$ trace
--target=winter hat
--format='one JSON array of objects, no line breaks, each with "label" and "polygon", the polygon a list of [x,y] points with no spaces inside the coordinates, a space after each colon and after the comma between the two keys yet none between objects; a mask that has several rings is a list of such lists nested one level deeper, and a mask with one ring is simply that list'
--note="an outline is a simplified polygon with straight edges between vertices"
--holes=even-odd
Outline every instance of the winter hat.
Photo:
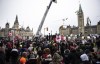
[{"label": "winter hat", "polygon": [[18,50],[16,49],[12,49],[12,51],[14,51],[18,52]]},{"label": "winter hat", "polygon": [[46,59],[44,60],[51,61],[52,59],[52,58],[51,54],[48,54]]},{"label": "winter hat", "polygon": [[21,56],[20,62],[21,64],[25,64],[26,62],[26,58],[22,57]]},{"label": "winter hat", "polygon": [[61,61],[61,57],[58,53],[54,53],[53,57],[53,61],[57,61],[55,62],[60,61]]},{"label": "winter hat", "polygon": [[30,57],[30,59],[36,59],[36,55],[35,54],[31,54]]}]

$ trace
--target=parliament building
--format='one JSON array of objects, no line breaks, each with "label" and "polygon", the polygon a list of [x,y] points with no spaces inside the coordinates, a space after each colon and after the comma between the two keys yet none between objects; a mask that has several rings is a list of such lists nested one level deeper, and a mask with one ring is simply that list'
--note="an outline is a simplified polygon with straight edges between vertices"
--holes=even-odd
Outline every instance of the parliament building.
[{"label": "parliament building", "polygon": [[0,28],[0,37],[10,37],[12,40],[12,38],[17,36],[18,37],[22,39],[31,39],[33,36],[33,29],[30,29],[29,26],[25,28],[22,26],[21,28],[18,21],[18,16],[16,14],[16,16],[13,27],[11,28],[10,29],[10,24],[8,22],[5,24],[5,28]]},{"label": "parliament building", "polygon": [[66,35],[64,36],[72,34],[76,35],[80,34],[84,35],[95,34],[100,34],[100,21],[96,24],[98,25],[91,25],[91,21],[88,16],[87,21],[86,27],[84,24],[84,14],[80,3],[79,8],[79,9],[77,13],[78,21],[78,27],[73,26],[73,27],[69,25],[70,26],[64,27],[63,25],[59,27],[59,33],[62,35]]}]

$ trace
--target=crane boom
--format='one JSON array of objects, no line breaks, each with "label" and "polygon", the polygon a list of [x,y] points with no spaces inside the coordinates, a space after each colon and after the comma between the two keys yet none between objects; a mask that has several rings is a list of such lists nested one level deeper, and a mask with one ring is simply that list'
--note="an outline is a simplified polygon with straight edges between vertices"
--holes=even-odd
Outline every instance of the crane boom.
[{"label": "crane boom", "polygon": [[47,6],[47,8],[42,19],[37,31],[36,35],[40,35],[42,27],[46,17],[49,10],[51,6],[52,2],[56,2],[56,0],[51,0],[49,4],[49,6]]}]

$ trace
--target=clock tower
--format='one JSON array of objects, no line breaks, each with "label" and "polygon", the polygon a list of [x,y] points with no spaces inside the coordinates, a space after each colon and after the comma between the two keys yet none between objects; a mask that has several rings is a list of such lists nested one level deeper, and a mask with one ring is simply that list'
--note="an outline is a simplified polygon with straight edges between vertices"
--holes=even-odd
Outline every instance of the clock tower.
[{"label": "clock tower", "polygon": [[78,18],[78,33],[84,35],[84,14],[82,10],[81,4],[79,4],[79,10],[77,14]]}]

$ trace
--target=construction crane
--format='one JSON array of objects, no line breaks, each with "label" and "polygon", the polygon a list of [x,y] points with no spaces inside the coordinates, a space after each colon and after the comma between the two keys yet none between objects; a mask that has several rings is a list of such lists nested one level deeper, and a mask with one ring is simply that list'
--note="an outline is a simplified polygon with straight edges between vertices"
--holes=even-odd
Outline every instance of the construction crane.
[{"label": "construction crane", "polygon": [[49,4],[49,6],[47,6],[47,8],[42,19],[40,24],[36,33],[37,36],[40,36],[41,34],[41,30],[46,17],[49,10],[52,4],[52,2],[58,3],[57,2],[56,0],[51,0]]}]

